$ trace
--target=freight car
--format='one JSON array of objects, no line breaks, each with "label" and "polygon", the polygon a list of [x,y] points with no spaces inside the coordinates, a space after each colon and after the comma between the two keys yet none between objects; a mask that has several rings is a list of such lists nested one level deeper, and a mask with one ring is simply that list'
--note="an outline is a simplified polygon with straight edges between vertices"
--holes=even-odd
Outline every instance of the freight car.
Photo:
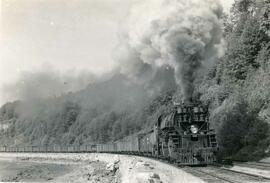
[{"label": "freight car", "polygon": [[120,153],[129,154],[140,154],[139,143],[138,135],[136,134],[132,135],[131,135],[124,138],[115,142],[116,146],[116,152]]},{"label": "freight car", "polygon": [[[30,153],[34,152],[53,153],[74,153],[89,152],[89,153],[93,152],[97,152],[97,145],[95,144],[91,145],[87,145],[75,146],[57,146],[59,145],[51,146],[16,146],[12,147],[8,146],[1,146],[0,148],[0,152],[27,152],[25,153],[32,152]],[[106,150],[105,148],[104,150]]]}]

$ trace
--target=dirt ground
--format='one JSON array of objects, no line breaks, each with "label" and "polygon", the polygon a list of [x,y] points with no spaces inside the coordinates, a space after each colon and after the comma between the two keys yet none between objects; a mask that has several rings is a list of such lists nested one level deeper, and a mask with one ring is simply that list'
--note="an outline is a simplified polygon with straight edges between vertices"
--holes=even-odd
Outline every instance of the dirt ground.
[{"label": "dirt ground", "polygon": [[[203,183],[204,181],[180,169],[152,159],[141,157],[125,155],[104,154],[90,153],[71,153],[69,154],[53,153],[0,153],[0,163],[3,168],[0,168],[0,176],[3,181],[16,181],[39,182],[58,182],[83,183],[87,182],[94,183]],[[3,161],[6,161],[7,165],[2,164]],[[6,165],[10,168],[5,169]]]},{"label": "dirt ground", "polygon": [[31,154],[19,156],[23,154],[17,154],[17,157],[14,153],[8,154],[7,153],[2,156],[0,154],[0,181],[3,182],[70,182],[74,182],[107,183],[116,183],[120,182],[119,177],[119,173],[118,169],[115,169],[116,166],[110,169],[107,167],[108,163],[97,160],[93,160],[83,161],[77,156],[67,158],[59,156],[56,157],[34,156],[38,154]]},{"label": "dirt ground", "polygon": [[31,181],[40,182],[46,182],[51,180],[55,177],[63,175],[71,171],[74,167],[75,166],[67,165],[62,165],[42,163],[24,162],[9,161],[1,160],[0,163],[0,181],[5,182],[21,182],[19,181],[27,182]]}]

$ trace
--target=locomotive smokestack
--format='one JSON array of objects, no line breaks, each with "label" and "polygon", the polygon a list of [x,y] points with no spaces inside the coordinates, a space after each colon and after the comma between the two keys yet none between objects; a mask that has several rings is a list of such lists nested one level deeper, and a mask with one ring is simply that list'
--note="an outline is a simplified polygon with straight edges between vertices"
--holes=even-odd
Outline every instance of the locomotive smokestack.
[{"label": "locomotive smokestack", "polygon": [[194,102],[193,101],[192,97],[188,97],[188,98],[183,99],[182,103],[186,104],[190,104]]},{"label": "locomotive smokestack", "polygon": [[181,101],[182,105],[185,104],[189,104],[193,103],[193,101],[192,97],[188,97],[190,98],[186,98],[182,99],[182,103]]}]

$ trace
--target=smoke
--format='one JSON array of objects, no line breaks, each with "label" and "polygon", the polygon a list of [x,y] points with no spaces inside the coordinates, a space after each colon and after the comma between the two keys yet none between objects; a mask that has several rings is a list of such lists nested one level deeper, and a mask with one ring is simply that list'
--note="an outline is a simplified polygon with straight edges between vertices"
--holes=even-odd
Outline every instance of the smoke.
[{"label": "smoke", "polygon": [[42,71],[29,72],[29,71],[22,72],[17,81],[13,83],[7,84],[2,87],[2,93],[6,94],[3,96],[6,100],[11,101],[19,99],[27,101],[30,101],[38,99],[42,99],[61,96],[66,93],[79,91],[84,88],[90,83],[97,81],[97,76],[86,71],[85,72],[81,71],[82,72],[71,71],[64,73],[57,72],[57,71],[50,68],[43,68]]},{"label": "smoke", "polygon": [[194,88],[194,82],[197,77],[218,58],[221,48],[219,45],[222,41],[222,32],[220,20],[222,12],[222,8],[217,0],[147,0],[149,1],[138,2],[134,3],[127,19],[127,26],[123,26],[121,31],[119,44],[116,50],[115,58],[119,63],[121,72],[139,81],[147,82],[155,77],[158,70],[165,65],[169,65],[174,73],[175,80],[180,88],[185,99],[191,99]]}]

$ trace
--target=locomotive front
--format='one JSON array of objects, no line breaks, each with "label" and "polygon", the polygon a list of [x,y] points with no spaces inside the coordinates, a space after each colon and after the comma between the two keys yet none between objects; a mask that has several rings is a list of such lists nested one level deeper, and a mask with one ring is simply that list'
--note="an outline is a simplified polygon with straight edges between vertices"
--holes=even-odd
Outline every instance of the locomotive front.
[{"label": "locomotive front", "polygon": [[175,104],[174,110],[169,114],[165,116],[161,116],[155,126],[155,133],[157,138],[156,149],[155,148],[156,155],[169,159],[181,165],[204,165],[213,163],[216,159],[217,144],[216,140],[216,136],[214,130],[210,129],[208,109],[203,106],[198,104],[192,103],[187,104],[181,103],[183,104]]}]

